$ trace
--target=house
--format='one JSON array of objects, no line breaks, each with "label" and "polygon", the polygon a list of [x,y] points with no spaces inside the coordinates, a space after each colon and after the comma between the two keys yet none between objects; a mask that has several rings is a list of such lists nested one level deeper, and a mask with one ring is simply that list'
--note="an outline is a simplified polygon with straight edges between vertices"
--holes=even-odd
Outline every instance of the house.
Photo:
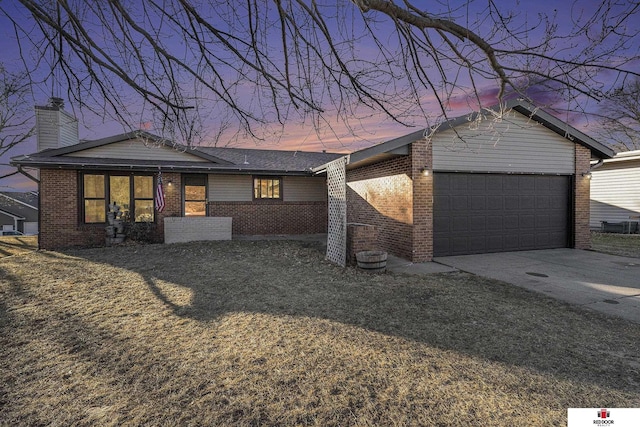
[{"label": "house", "polygon": [[[617,153],[613,158],[604,160],[603,164],[592,171],[590,208],[591,212],[590,226],[594,229],[601,229],[603,222],[614,223],[612,229],[619,225],[620,231],[624,231],[621,223],[632,222],[640,220],[640,150]],[[631,231],[631,227],[627,227],[627,231]]]},{"label": "house", "polygon": [[494,252],[567,247],[585,249],[590,247],[589,211],[590,161],[614,157],[613,151],[578,130],[524,101],[515,100],[507,103],[504,115],[489,109],[448,121],[435,128],[418,131],[351,154],[315,169],[317,173],[326,172],[330,194],[330,214],[328,253],[336,252],[336,263],[344,259],[344,230],[349,223],[374,225],[377,229],[378,248],[414,262],[430,261],[433,257]]},{"label": "house", "polygon": [[[39,246],[45,250],[76,246],[101,246],[105,244],[106,213],[112,203],[119,205],[125,221],[131,224],[151,224],[150,241],[164,241],[165,218],[223,217],[232,219],[233,235],[297,234],[326,233],[327,199],[325,178],[312,173],[311,168],[336,158],[339,154],[209,147],[186,148],[145,132],[132,132],[92,141],[78,141],[77,120],[63,110],[61,103],[55,100],[50,105],[36,108],[38,152],[12,158],[11,163],[21,168],[38,168],[40,173],[39,191],[41,212]],[[158,213],[155,196],[159,175],[163,180],[166,207]],[[184,220],[182,231],[204,235],[201,222]]]},{"label": "house", "polygon": [[15,231],[28,235],[33,235],[38,234],[38,197],[37,193],[31,192],[16,192],[2,191],[0,194],[0,228],[3,233]]},{"label": "house", "polygon": [[[564,122],[522,100],[509,101],[503,114],[491,109],[458,118],[347,155],[210,147],[185,148],[144,132],[128,133],[94,141],[78,142],[72,119],[56,103],[36,109],[38,136],[42,142],[37,153],[12,158],[14,166],[40,168],[40,248],[52,249],[70,246],[104,245],[105,212],[113,201],[122,206],[127,222],[155,225],[152,231],[155,241],[163,241],[166,218],[182,218],[192,232],[205,231],[189,217],[231,218],[232,235],[304,234],[328,232],[328,258],[344,265],[346,254],[348,223],[368,224],[376,227],[378,248],[415,262],[428,261],[437,256],[565,247],[586,248],[590,246],[589,214],[590,162],[613,157],[615,152]],[[164,181],[166,208],[157,212],[154,197],[160,174]]]}]

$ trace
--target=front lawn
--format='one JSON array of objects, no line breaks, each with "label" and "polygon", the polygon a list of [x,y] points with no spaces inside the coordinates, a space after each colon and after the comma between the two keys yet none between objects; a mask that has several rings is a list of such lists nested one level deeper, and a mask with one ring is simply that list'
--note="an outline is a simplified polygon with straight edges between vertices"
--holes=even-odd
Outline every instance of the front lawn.
[{"label": "front lawn", "polygon": [[592,242],[592,248],[596,251],[616,255],[640,258],[640,234],[623,234],[609,233],[591,232]]},{"label": "front lawn", "polygon": [[5,257],[27,253],[37,250],[38,246],[38,236],[0,236],[0,259]]},{"label": "front lawn", "polygon": [[640,326],[578,308],[506,284],[461,273],[418,277],[387,274],[376,276],[330,265],[313,243],[232,241],[167,245],[130,246],[65,252],[37,252],[0,260],[0,425],[224,425],[237,426],[307,425],[330,426],[365,425],[565,425],[568,407],[640,407]]}]

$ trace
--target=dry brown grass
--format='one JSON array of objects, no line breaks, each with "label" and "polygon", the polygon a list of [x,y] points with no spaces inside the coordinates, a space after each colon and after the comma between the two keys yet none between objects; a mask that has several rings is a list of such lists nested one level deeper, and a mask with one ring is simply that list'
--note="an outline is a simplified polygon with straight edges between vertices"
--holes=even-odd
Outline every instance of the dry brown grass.
[{"label": "dry brown grass", "polygon": [[592,247],[595,251],[616,255],[640,258],[640,234],[626,234],[604,233],[594,232],[591,234],[592,238]]},{"label": "dry brown grass", "polygon": [[506,284],[459,273],[421,277],[385,275],[375,276],[329,265],[315,246],[307,242],[222,242],[137,246],[69,252],[39,252],[0,260],[0,423],[6,425],[337,425],[565,425],[567,407],[640,407],[640,328],[635,324],[576,308]]},{"label": "dry brown grass", "polygon": [[38,236],[0,236],[0,258],[32,252],[38,249]]}]

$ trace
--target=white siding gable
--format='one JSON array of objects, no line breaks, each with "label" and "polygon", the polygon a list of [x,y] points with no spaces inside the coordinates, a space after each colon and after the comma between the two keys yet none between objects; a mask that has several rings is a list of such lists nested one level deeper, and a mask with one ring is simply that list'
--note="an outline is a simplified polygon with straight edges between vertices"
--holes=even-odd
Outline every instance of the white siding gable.
[{"label": "white siding gable", "polygon": [[479,124],[471,123],[456,127],[457,134],[451,129],[436,133],[431,140],[433,147],[433,170],[439,171],[533,173],[573,174],[575,170],[575,147],[574,143],[523,115],[512,110],[504,115],[502,119],[496,120],[488,119]]},{"label": "white siding gable", "polygon": [[206,160],[189,153],[189,151],[183,151],[162,145],[151,143],[146,143],[141,139],[134,139],[125,141],[117,142],[68,154],[68,156],[75,157],[105,158],[118,159],[149,160],[206,162]]}]

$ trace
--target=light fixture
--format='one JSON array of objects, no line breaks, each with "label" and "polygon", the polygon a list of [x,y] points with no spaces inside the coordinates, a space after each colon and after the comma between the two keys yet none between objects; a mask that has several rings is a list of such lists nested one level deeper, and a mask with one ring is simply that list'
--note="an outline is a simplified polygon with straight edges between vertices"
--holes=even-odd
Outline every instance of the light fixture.
[{"label": "light fixture", "polygon": [[167,183],[167,184],[169,187],[173,186],[173,183],[171,179],[169,179]]},{"label": "light fixture", "polygon": [[591,171],[587,171],[589,172],[582,173],[581,175],[586,178],[589,179],[591,179],[592,175]]},{"label": "light fixture", "polygon": [[420,169],[421,173],[425,176],[429,176],[430,172],[428,168],[426,167],[424,167]]}]

